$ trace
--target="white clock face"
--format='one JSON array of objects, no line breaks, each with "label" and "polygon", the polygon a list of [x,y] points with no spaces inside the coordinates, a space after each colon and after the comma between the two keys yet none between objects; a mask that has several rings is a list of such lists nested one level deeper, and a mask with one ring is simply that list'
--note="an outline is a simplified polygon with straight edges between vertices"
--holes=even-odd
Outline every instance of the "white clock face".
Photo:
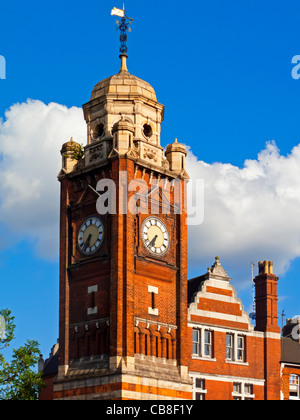
[{"label": "white clock face", "polygon": [[142,226],[142,237],[144,245],[150,253],[160,256],[164,255],[169,249],[170,239],[168,231],[164,223],[159,219],[155,217],[148,217],[144,222]]},{"label": "white clock face", "polygon": [[78,235],[78,245],[81,253],[85,255],[90,255],[98,251],[101,246],[103,242],[104,234],[104,225],[101,219],[97,217],[89,217],[81,226]]}]

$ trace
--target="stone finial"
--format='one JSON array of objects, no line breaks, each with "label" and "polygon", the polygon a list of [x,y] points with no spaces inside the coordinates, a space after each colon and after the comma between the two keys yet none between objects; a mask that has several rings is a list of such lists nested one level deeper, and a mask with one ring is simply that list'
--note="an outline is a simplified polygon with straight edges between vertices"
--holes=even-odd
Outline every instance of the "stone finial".
[{"label": "stone finial", "polygon": [[128,72],[127,65],[127,60],[128,56],[125,54],[121,54],[120,56],[121,62],[121,66],[119,74],[122,72]]},{"label": "stone finial", "polygon": [[114,125],[112,129],[113,139],[113,151],[117,151],[118,155],[125,155],[132,147],[132,140],[134,133],[134,126],[131,122],[126,120],[125,116],[122,115],[120,120],[116,123]]},{"label": "stone finial", "polygon": [[74,141],[72,136],[70,140],[70,141],[67,142],[63,144],[61,151],[62,159],[62,167],[64,171],[68,173],[72,171],[77,163],[79,161],[75,159],[74,160],[73,154],[74,156],[74,148],[78,147],[79,148],[81,147],[79,143],[75,142]]},{"label": "stone finial", "polygon": [[216,257],[215,258],[215,262],[209,270],[208,268],[208,273],[206,274],[210,277],[208,278],[215,278],[228,281],[230,280],[229,276],[227,275],[227,271],[225,271],[220,262],[220,260],[218,256]]},{"label": "stone finial", "polygon": [[185,169],[185,158],[187,154],[186,150],[184,145],[179,143],[178,142],[177,137],[174,142],[171,144],[167,146],[165,153],[166,158],[168,161],[170,165],[170,170],[173,171],[180,172]]}]

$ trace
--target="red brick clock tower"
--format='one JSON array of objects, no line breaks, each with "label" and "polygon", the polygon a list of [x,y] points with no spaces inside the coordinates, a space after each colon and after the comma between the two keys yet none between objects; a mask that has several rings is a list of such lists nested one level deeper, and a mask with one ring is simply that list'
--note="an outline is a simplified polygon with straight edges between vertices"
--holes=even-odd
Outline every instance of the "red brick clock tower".
[{"label": "red brick clock tower", "polygon": [[187,368],[187,234],[185,204],[185,184],[188,177],[184,167],[186,152],[184,146],[176,141],[168,146],[164,156],[160,141],[160,130],[164,115],[164,106],[158,103],[153,88],[147,83],[130,74],[126,66],[126,54],[121,54],[121,72],[98,83],[93,89],[90,101],[83,106],[87,129],[87,144],[84,149],[84,156],[78,161],[72,159],[72,151],[76,143],[71,141],[63,145],[62,152],[63,165],[59,177],[61,188],[60,271],[59,373],[54,383],[54,399],[192,399],[192,387]]}]

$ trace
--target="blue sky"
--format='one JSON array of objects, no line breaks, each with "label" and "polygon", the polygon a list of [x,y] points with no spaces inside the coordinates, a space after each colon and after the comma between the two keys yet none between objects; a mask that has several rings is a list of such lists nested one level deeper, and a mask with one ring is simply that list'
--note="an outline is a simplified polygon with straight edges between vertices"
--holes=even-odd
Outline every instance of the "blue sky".
[{"label": "blue sky", "polygon": [[[210,166],[219,161],[223,170],[226,164],[233,165],[235,173],[241,174],[246,161],[263,162],[265,169],[270,162],[257,157],[266,147],[266,142],[275,141],[279,154],[273,153],[271,177],[281,179],[276,170],[276,161],[285,173],[292,151],[300,142],[300,80],[294,80],[291,75],[293,56],[300,54],[299,1],[286,2],[275,0],[253,1],[219,0],[182,2],[165,0],[144,2],[128,0],[125,6],[128,15],[134,18],[132,32],[128,36],[128,68],[131,73],[147,81],[155,88],[159,102],[165,105],[165,120],[162,127],[162,146],[176,139],[190,146],[194,157]],[[115,30],[115,18],[109,15],[113,6],[122,7],[122,2],[112,0],[101,2],[92,0],[87,4],[74,0],[43,2],[31,0],[24,2],[13,0],[1,5],[0,26],[0,54],[6,58],[6,80],[0,80],[0,115],[5,123],[7,119],[6,110],[18,103],[23,104],[29,99],[37,100],[44,104],[54,103],[79,108],[89,99],[92,88],[99,81],[119,71],[119,35]],[[47,189],[43,191],[43,206],[36,208],[39,230],[30,231],[28,208],[20,206],[13,222],[0,219],[2,234],[0,240],[0,307],[9,307],[16,317],[18,345],[28,338],[38,339],[44,356],[48,354],[58,335],[58,274],[57,253],[39,249],[45,230],[52,229],[53,242],[57,243],[59,225],[48,219],[58,210],[58,206],[52,208],[51,194],[59,196],[59,187],[55,172],[46,179]],[[279,255],[280,249],[270,253],[268,245],[282,236],[281,229],[289,216],[280,200],[280,215],[274,221],[274,229],[269,225],[264,234],[270,239],[257,236],[258,254],[249,251],[244,242],[229,248],[231,254],[224,252],[220,257],[247,309],[251,306],[250,262],[270,258]],[[286,256],[280,267],[279,296],[279,313],[284,309],[289,318],[300,313],[298,275],[300,268],[300,254],[298,250]],[[211,247],[210,258],[191,256],[190,275],[203,274],[223,248]],[[30,149],[30,130],[25,137],[31,154],[23,156],[29,163],[48,147],[42,130],[38,147]],[[9,119],[16,133],[25,120],[12,113]],[[8,123],[6,129],[5,153],[0,143],[0,173],[3,156],[9,148]],[[298,191],[299,180],[290,173],[291,195]],[[263,198],[257,200],[257,208],[276,213],[274,206],[262,205]],[[66,129],[63,138],[56,139],[60,145],[74,134]],[[39,114],[36,109],[35,119],[29,121],[28,126],[38,125]],[[282,251],[289,248],[283,244],[294,243],[287,237],[282,240]],[[299,230],[299,214],[293,221],[295,231]],[[6,202],[0,191],[0,209]],[[50,153],[59,155],[59,146]],[[220,168],[211,167],[216,175]],[[300,197],[294,196],[291,201],[296,202]],[[227,225],[235,233],[234,225]],[[6,175],[10,166],[6,163]],[[297,244],[297,232],[293,240]],[[209,211],[204,219],[211,217]],[[222,213],[217,218],[222,222]],[[239,175],[236,180],[245,179]],[[285,166],[280,166],[285,158]]]}]

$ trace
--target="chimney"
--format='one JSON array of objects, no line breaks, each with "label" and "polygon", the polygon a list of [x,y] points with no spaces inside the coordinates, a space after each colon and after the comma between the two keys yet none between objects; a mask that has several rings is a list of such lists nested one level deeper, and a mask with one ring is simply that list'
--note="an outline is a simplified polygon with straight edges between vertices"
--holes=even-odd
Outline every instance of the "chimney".
[{"label": "chimney", "polygon": [[271,261],[263,261],[265,262],[260,261],[258,264],[259,270],[259,274],[273,274],[273,262]]},{"label": "chimney", "polygon": [[258,263],[259,271],[258,276],[254,279],[255,287],[256,316],[256,330],[267,332],[281,332],[278,324],[277,301],[278,301],[277,288],[278,277],[273,274],[273,261],[261,261]]},{"label": "chimney", "polygon": [[277,292],[277,287],[278,277],[273,274],[273,261],[258,262],[259,271],[254,280],[255,285],[256,315],[256,325],[255,330],[263,333],[264,368],[264,375],[265,383],[264,387],[266,400],[280,400],[280,389],[281,385],[280,380],[281,337],[278,324],[277,303],[278,299]]}]

